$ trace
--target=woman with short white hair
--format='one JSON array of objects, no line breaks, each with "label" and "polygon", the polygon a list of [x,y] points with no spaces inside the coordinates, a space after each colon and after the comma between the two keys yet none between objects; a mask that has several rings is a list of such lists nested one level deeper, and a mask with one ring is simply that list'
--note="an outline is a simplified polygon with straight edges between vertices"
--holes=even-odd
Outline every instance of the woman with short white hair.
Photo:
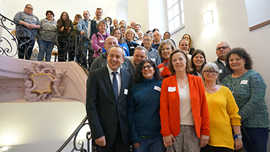
[{"label": "woman with short white hair", "polygon": [[229,152],[233,152],[233,150],[239,150],[242,146],[242,138],[240,129],[241,123],[241,118],[238,112],[239,110],[235,100],[230,89],[226,87],[221,85],[217,85],[217,81],[219,73],[219,67],[214,63],[210,62],[206,64],[202,70],[202,76],[204,80],[207,101],[209,114],[210,130],[210,138],[209,142],[207,146],[202,148],[201,152],[211,152],[220,151]]}]

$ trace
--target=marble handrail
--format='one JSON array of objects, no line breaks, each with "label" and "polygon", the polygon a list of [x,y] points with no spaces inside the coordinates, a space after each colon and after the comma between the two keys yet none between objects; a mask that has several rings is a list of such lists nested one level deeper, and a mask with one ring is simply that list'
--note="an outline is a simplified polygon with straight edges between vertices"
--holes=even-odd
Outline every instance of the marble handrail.
[{"label": "marble handrail", "polygon": [[[78,101],[84,103],[86,98],[86,87],[87,73],[75,62],[44,62],[24,60],[0,55],[0,102],[27,102],[31,101],[27,94],[27,85],[26,81],[33,80],[33,85],[45,85],[50,84],[49,86],[53,90],[50,95],[54,98],[69,99],[64,101]],[[33,87],[29,90],[30,94],[37,93],[37,89],[43,89],[45,88],[40,86],[35,88]],[[36,98],[32,98],[37,102],[44,101],[50,101],[45,99],[47,99],[48,95],[44,94],[40,101]],[[62,90],[61,94],[54,89],[58,86],[56,82],[61,83]],[[61,73],[61,82],[56,79]],[[44,74],[46,78],[46,73],[50,76],[44,80]],[[52,74],[48,74],[48,71],[53,71]],[[37,83],[35,82],[40,79],[41,82]],[[35,70],[38,66],[39,70]],[[49,66],[50,70],[47,70]],[[35,79],[31,79],[35,76]],[[60,99],[56,101],[61,101]],[[47,91],[43,91],[42,93]]]}]

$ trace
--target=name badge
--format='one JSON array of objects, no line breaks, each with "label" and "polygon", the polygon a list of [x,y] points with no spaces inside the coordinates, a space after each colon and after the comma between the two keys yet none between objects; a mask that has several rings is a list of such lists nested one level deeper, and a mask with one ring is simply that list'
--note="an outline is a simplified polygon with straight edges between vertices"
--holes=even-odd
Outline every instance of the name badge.
[{"label": "name badge", "polygon": [[222,73],[223,72],[221,68],[219,71],[219,73]]},{"label": "name badge", "polygon": [[175,92],[176,91],[176,87],[168,87],[168,92]]},{"label": "name badge", "polygon": [[136,47],[132,46],[129,48],[133,49]]},{"label": "name badge", "polygon": [[160,93],[161,90],[162,89],[158,86],[154,86],[154,90],[159,91]]},{"label": "name badge", "polygon": [[102,43],[104,43],[104,40],[100,40],[99,42]]},{"label": "name badge", "polygon": [[163,67],[159,69],[160,73],[164,70],[164,67]]},{"label": "name badge", "polygon": [[124,89],[124,94],[127,95],[128,95],[128,89]]},{"label": "name badge", "polygon": [[248,80],[243,80],[239,83],[242,84],[248,84]]},{"label": "name badge", "polygon": [[149,58],[154,62],[157,60],[154,58]]}]

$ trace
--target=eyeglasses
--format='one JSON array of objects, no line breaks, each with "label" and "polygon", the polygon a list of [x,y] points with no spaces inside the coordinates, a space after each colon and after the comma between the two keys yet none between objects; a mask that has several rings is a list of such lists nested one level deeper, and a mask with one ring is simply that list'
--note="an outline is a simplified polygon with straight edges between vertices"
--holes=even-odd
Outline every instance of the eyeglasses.
[{"label": "eyeglasses", "polygon": [[25,7],[25,8],[33,10],[33,8],[28,6],[29,7]]},{"label": "eyeglasses", "polygon": [[143,41],[151,41],[151,39],[143,39]]},{"label": "eyeglasses", "polygon": [[223,50],[229,47],[226,46],[224,46],[216,48],[216,50],[220,50],[223,49]]},{"label": "eyeglasses", "polygon": [[150,65],[145,65],[147,66],[143,66],[143,68],[144,70],[152,68],[152,66]]},{"label": "eyeglasses", "polygon": [[207,70],[203,72],[210,73],[219,73],[217,71]]}]

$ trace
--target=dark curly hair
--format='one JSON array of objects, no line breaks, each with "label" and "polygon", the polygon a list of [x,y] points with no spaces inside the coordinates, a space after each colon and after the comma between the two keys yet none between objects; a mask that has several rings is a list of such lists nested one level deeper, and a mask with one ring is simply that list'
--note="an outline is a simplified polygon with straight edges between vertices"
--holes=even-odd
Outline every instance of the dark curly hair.
[{"label": "dark curly hair", "polygon": [[144,60],[139,64],[136,67],[136,71],[134,79],[135,79],[135,83],[139,83],[143,81],[145,79],[142,74],[142,70],[144,66],[145,63],[149,63],[154,69],[155,73],[154,73],[153,77],[155,80],[159,80],[161,79],[160,77],[159,70],[156,65],[152,60],[148,59]]},{"label": "dark curly hair", "polygon": [[238,48],[234,48],[227,54],[226,59],[226,66],[231,72],[235,72],[230,68],[229,61],[229,59],[232,54],[236,54],[237,55],[241,58],[245,60],[245,66],[244,64],[245,69],[249,70],[252,69],[253,62],[250,56],[244,48],[240,48],[240,47]]},{"label": "dark curly hair", "polygon": [[49,10],[47,10],[45,15],[47,16],[49,13],[53,15],[54,17],[54,15],[53,11]]},{"label": "dark curly hair", "polygon": [[177,49],[176,51],[175,49],[175,51],[171,53],[169,60],[169,66],[168,66],[170,71],[172,74],[173,76],[175,74],[175,70],[172,63],[172,58],[174,54],[179,53],[183,54],[186,60],[186,73],[190,73],[190,71],[189,66],[190,68],[189,64],[189,60],[186,54],[182,51]]},{"label": "dark curly hair", "polygon": [[201,72],[201,71],[206,63],[206,57],[204,51],[200,50],[201,49],[196,49],[193,53],[191,59],[191,65],[192,71],[190,72],[195,72],[196,71],[196,67],[193,61],[193,59],[197,54],[201,54],[204,58],[204,62],[200,68],[200,69],[201,70],[196,72]]}]

